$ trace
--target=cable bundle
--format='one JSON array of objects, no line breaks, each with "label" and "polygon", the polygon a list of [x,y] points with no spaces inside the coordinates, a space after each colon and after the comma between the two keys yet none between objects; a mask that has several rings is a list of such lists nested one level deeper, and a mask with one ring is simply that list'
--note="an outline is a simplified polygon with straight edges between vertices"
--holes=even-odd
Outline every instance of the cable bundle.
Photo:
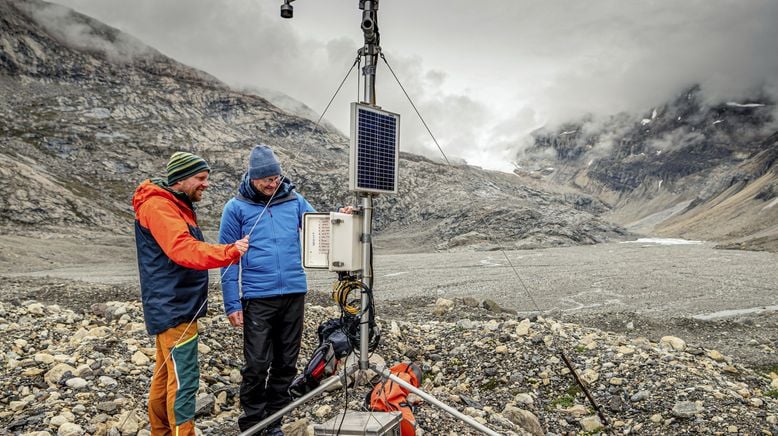
[{"label": "cable bundle", "polygon": [[[369,335],[368,350],[371,352],[376,349],[380,340],[380,332],[376,324],[375,319],[374,301],[371,289],[353,276],[346,276],[341,278],[333,284],[332,298],[339,306],[341,313],[341,319],[343,331],[346,335],[355,353],[358,353],[360,349],[359,342],[360,325],[363,314],[368,313],[368,327]],[[361,302],[361,297],[362,293],[366,294],[368,303],[367,307],[363,308]],[[353,297],[352,293],[357,290],[361,291]]]}]

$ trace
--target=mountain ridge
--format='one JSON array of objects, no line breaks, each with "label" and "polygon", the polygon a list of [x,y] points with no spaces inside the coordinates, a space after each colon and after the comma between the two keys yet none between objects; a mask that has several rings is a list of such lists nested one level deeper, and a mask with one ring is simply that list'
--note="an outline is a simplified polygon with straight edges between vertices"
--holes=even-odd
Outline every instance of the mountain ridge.
[{"label": "mountain ridge", "polygon": [[742,102],[705,103],[700,86],[693,86],[662,107],[652,109],[643,117],[615,116],[600,126],[588,119],[535,133],[533,145],[518,158],[531,169],[546,168],[542,177],[569,184],[599,198],[612,208],[606,216],[630,230],[668,236],[717,241],[723,248],[740,248],[778,251],[778,234],[774,231],[778,220],[778,210],[773,208],[778,182],[776,155],[778,148],[778,129],[775,104],[766,94],[747,99]]},{"label": "mountain ridge", "polygon": [[[151,49],[134,49],[151,55],[119,64],[106,51],[87,49],[51,35],[52,23],[44,27],[34,17],[55,17],[56,28],[67,28],[72,18],[92,40],[103,38],[99,46],[124,39],[115,30],[83,15],[37,0],[29,2],[10,0],[2,3],[3,16],[0,20],[0,90],[5,97],[0,104],[0,128],[5,134],[2,143],[0,226],[12,233],[32,233],[39,229],[77,234],[97,229],[128,234],[131,230],[132,214],[129,201],[134,188],[144,178],[160,174],[170,153],[181,149],[201,154],[213,167],[211,188],[198,207],[198,214],[206,230],[217,226],[222,205],[235,193],[252,143],[263,142],[273,145],[292,180],[318,209],[325,210],[354,201],[347,189],[348,140],[339,133],[283,111],[264,98],[234,90],[206,74],[176,62]],[[570,188],[559,189],[531,179],[464,166],[444,166],[417,156],[401,153],[399,195],[376,197],[375,229],[387,248],[419,250],[474,248],[487,249],[589,244],[626,236],[624,230],[598,217],[607,209],[595,199]],[[40,13],[54,7],[55,13]]]}]

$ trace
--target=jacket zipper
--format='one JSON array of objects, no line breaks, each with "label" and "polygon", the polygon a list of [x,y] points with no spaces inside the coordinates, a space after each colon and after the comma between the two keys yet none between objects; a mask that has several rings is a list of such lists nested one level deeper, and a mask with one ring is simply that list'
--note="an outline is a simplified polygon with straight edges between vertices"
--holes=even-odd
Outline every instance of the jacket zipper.
[{"label": "jacket zipper", "polygon": [[281,267],[279,245],[277,239],[275,224],[272,213],[270,208],[268,206],[268,212],[271,219],[272,229],[274,241],[275,251],[276,267],[278,288],[276,291],[278,295],[281,295],[283,290],[283,281]]}]

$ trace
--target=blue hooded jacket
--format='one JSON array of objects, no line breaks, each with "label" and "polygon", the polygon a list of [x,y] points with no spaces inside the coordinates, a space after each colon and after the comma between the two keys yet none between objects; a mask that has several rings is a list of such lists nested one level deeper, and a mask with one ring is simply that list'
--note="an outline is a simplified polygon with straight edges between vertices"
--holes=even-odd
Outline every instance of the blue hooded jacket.
[{"label": "blue hooded jacket", "polygon": [[249,249],[240,259],[240,271],[234,267],[222,269],[222,288],[225,311],[227,315],[242,309],[241,299],[265,298],[275,296],[307,292],[306,277],[302,267],[300,236],[303,214],[307,212],[315,212],[314,208],[299,194],[294,191],[295,187],[285,176],[269,206],[265,209],[266,201],[254,188],[246,174],[243,178],[237,195],[226,203],[223,211],[219,233],[219,242],[224,243],[232,243],[249,234]]}]

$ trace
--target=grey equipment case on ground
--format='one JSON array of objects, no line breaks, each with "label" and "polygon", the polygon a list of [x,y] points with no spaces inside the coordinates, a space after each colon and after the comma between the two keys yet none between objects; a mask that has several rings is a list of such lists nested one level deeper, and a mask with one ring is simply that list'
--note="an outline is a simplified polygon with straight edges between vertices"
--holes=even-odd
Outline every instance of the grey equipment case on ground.
[{"label": "grey equipment case on ground", "polygon": [[354,435],[375,436],[400,436],[400,428],[401,414],[398,412],[347,412],[344,418],[343,414],[339,414],[322,424],[318,424],[314,426],[314,436]]}]

